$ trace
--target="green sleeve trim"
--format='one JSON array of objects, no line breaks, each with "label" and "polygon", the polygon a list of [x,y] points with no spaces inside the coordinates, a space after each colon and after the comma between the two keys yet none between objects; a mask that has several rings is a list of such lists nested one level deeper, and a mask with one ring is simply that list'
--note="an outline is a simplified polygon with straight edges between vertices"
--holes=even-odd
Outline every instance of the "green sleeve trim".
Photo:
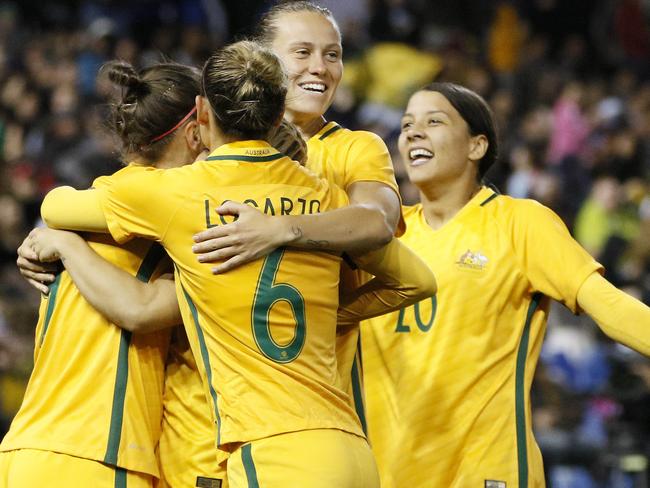
[{"label": "green sleeve trim", "polygon": [[62,273],[59,273],[54,280],[49,286],[48,303],[42,332],[39,341],[39,346],[42,346],[44,339],[50,323],[55,306],[59,287],[61,280]]},{"label": "green sleeve trim", "polygon": [[201,355],[209,386],[210,395],[213,401],[213,406],[217,424],[217,444],[221,444],[220,437],[221,420],[218,408],[217,399],[217,394],[212,383],[212,371],[205,338],[198,318],[197,308],[191,298],[182,285],[181,286],[182,290],[192,315],[199,343]]},{"label": "green sleeve trim", "polygon": [[515,405],[517,449],[519,488],[528,488],[528,465],[527,442],[526,416],[525,401],[525,369],[527,358],[531,323],[535,312],[538,308],[543,295],[540,293],[535,293],[532,297],[528,309],[520,343],[517,353],[515,381]]},{"label": "green sleeve trim", "polygon": [[365,405],[363,393],[363,384],[362,371],[363,373],[361,350],[361,343],[359,338],[357,346],[357,351],[352,365],[352,369],[351,373],[352,377],[352,390],[355,410],[359,418],[364,434],[368,433],[365,411]]},{"label": "green sleeve trim", "polygon": [[115,468],[115,477],[114,488],[127,488],[127,472],[125,469],[121,468]]},{"label": "green sleeve trim", "polygon": [[139,280],[143,282],[149,282],[156,268],[164,257],[167,255],[162,245],[154,242],[145,256],[137,272],[136,277]]},{"label": "green sleeve trim", "polygon": [[252,452],[251,443],[243,445],[241,449],[242,455],[242,461],[245,471],[247,479],[248,484],[248,488],[259,488],[259,483],[257,477],[256,469],[252,457]]},{"label": "green sleeve trim", "polygon": [[[117,465],[122,432],[126,394],[129,371],[129,349],[132,333],[126,330],[121,330],[119,349],[111,415],[108,439],[104,462],[113,465]],[[147,283],[151,278],[157,266],[166,254],[162,246],[156,243],[152,243],[136,274],[137,279]],[[116,484],[119,475],[116,471]]]},{"label": "green sleeve trim", "polygon": [[118,456],[121,440],[125,401],[129,370],[128,357],[129,348],[132,335],[130,331],[121,330],[121,334],[119,348],[118,360],[113,398],[111,418],[109,430],[108,442],[104,462],[113,465],[117,465],[118,461]]}]

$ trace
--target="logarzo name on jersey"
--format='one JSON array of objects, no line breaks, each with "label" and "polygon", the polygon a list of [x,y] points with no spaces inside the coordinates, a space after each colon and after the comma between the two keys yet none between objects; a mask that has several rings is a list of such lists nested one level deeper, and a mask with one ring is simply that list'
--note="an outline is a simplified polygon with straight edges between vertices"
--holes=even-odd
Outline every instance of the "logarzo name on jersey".
[{"label": "logarzo name on jersey", "polygon": [[[263,200],[257,200],[250,198],[243,200],[242,203],[256,208],[270,215],[312,214],[320,212],[321,205],[321,201],[317,199],[313,199],[293,198],[285,196],[279,197],[267,197]],[[226,200],[216,205],[214,201],[207,198],[204,201],[204,206],[206,229],[220,225],[225,225],[235,220],[231,217],[226,217],[217,213],[215,209],[229,201]]]}]

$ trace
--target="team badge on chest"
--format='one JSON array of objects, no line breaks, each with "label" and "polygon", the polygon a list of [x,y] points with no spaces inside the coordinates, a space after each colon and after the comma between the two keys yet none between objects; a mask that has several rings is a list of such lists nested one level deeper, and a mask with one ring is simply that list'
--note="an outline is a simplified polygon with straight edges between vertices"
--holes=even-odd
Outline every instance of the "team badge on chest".
[{"label": "team badge on chest", "polygon": [[486,256],[479,251],[474,252],[469,249],[459,257],[455,264],[461,268],[483,271],[487,266],[489,260]]}]

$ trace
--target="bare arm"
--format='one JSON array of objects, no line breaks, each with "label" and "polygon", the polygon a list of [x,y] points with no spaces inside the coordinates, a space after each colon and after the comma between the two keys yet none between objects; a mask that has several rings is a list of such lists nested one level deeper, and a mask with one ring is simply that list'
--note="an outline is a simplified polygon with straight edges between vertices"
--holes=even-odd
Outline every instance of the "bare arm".
[{"label": "bare arm", "polygon": [[426,263],[419,258],[414,252],[394,238],[389,244],[380,249],[354,258],[355,263],[362,269],[374,275],[374,278],[352,292],[345,295],[341,298],[338,314],[338,324],[349,324],[397,310],[434,295],[437,290],[437,285],[434,275]]},{"label": "bare arm", "polygon": [[650,357],[650,307],[615,287],[596,271],[588,277],[579,290],[577,298],[579,306],[590,316],[609,337],[645,355]]},{"label": "bare arm", "polygon": [[356,253],[360,253],[376,249],[390,242],[400,217],[400,203],[397,194],[387,185],[375,182],[357,182],[349,187],[350,206],[318,214],[304,215],[268,216],[249,206],[229,201],[216,210],[223,215],[238,215],[238,220],[230,224],[211,228],[196,235],[193,249],[201,262],[225,261],[212,269],[214,273],[221,273],[266,255],[281,245],[306,249]]},{"label": "bare arm", "polygon": [[387,244],[393,236],[400,217],[400,201],[394,191],[385,184],[376,182],[358,182],[351,185],[347,192],[351,202],[349,206],[320,214],[308,215],[284,216],[288,241],[283,244],[306,249],[347,252],[356,254],[376,249]]},{"label": "bare arm", "polygon": [[173,326],[182,322],[175,292],[174,280],[162,277],[150,283],[143,282],[105,260],[95,253],[81,237],[74,233],[43,228],[33,229],[28,238],[29,246],[33,253],[28,259],[43,261],[61,260],[76,286],[87,301],[98,311],[112,322],[125,329],[135,332],[148,332]]},{"label": "bare arm", "polygon": [[350,185],[347,191],[349,197],[352,204],[365,204],[372,207],[383,215],[387,224],[390,228],[391,236],[395,233],[401,217],[401,204],[400,199],[395,190],[383,183],[370,181],[360,181]]}]

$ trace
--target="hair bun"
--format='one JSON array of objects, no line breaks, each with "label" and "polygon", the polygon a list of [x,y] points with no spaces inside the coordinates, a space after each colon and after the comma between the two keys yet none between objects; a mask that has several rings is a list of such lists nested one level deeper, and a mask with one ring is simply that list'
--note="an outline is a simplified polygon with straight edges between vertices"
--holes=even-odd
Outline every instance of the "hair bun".
[{"label": "hair bun", "polygon": [[282,116],[287,92],[287,79],[279,59],[269,50],[252,41],[240,41],[217,50],[208,60],[203,68],[203,87],[219,125],[225,134],[242,139],[266,139],[270,131]]},{"label": "hair bun", "polygon": [[140,77],[132,65],[123,61],[113,61],[105,65],[103,69],[107,72],[109,80],[117,86],[124,87],[137,94],[142,94],[147,92],[147,85]]}]

